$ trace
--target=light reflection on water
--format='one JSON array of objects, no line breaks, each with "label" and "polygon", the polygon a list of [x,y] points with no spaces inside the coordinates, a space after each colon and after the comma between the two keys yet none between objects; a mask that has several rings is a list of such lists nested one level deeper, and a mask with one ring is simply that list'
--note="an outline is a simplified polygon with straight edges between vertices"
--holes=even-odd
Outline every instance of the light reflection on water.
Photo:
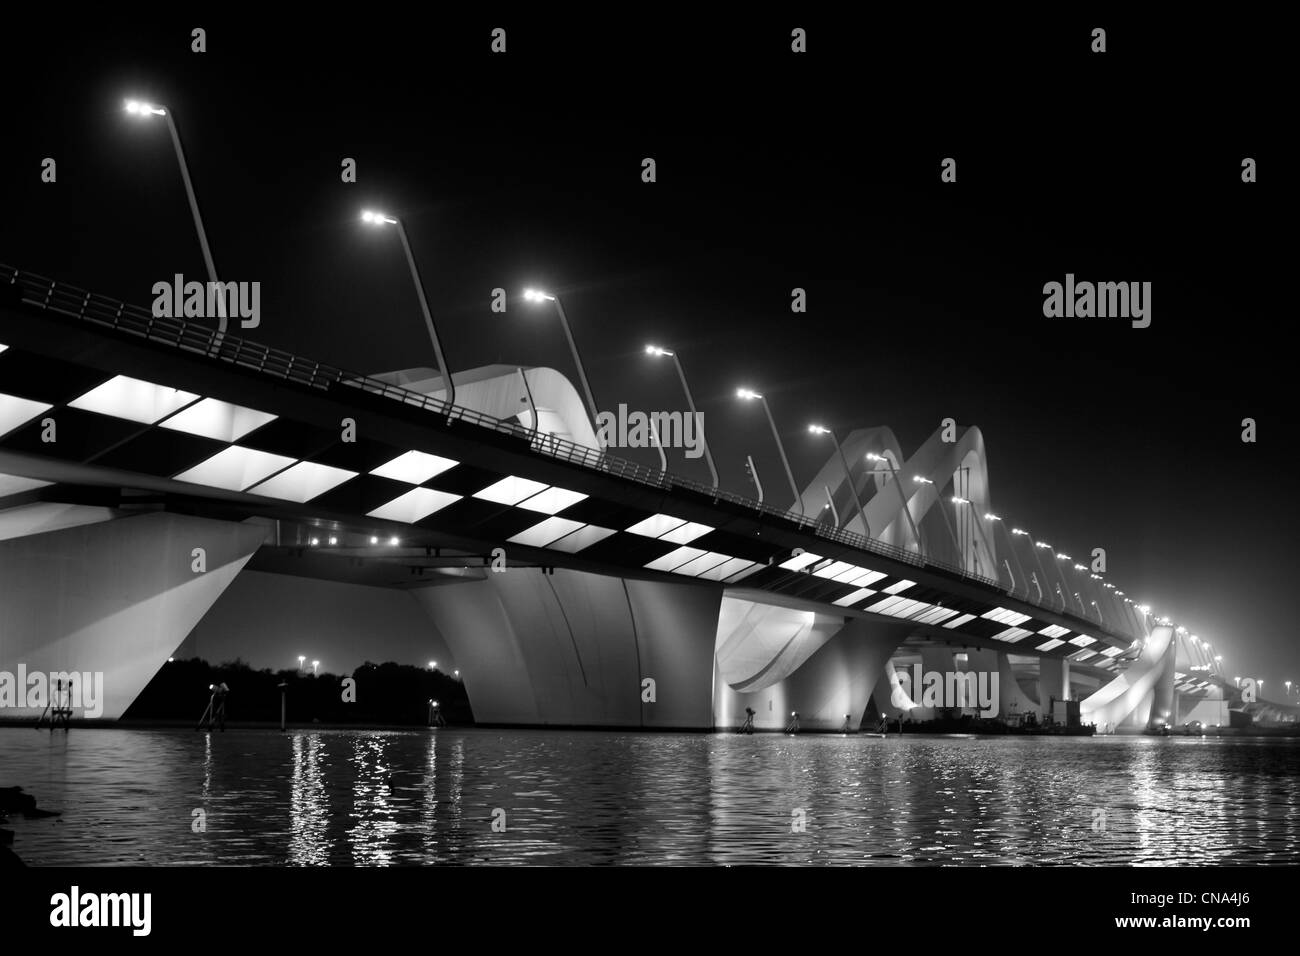
[{"label": "light reflection on water", "polygon": [[[703,864],[707,863],[1106,864],[1299,863],[1300,859],[1300,742],[1294,739],[801,737],[538,731],[235,731],[212,735],[182,730],[75,729],[69,734],[0,728],[0,786],[21,785],[61,818],[11,821],[17,854],[34,865],[154,864]],[[497,809],[504,811],[505,833],[492,830]],[[194,810],[204,810],[205,829],[196,826]]]}]

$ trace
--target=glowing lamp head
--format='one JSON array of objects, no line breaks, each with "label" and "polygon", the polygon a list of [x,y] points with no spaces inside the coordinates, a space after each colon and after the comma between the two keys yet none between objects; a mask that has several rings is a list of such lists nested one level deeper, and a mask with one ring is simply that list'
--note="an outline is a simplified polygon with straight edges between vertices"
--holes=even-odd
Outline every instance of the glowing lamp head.
[{"label": "glowing lamp head", "polygon": [[817,424],[810,424],[808,428],[810,433],[821,435],[829,433],[829,429]]},{"label": "glowing lamp head", "polygon": [[524,299],[531,302],[539,303],[546,301],[554,301],[556,297],[539,290],[528,289],[523,292]]},{"label": "glowing lamp head", "polygon": [[383,213],[368,210],[362,212],[361,217],[362,221],[368,224],[376,226],[387,224],[396,224],[398,220]]},{"label": "glowing lamp head", "polygon": [[751,400],[762,399],[762,395],[748,388],[738,388],[736,394],[737,398],[745,400]]},{"label": "glowing lamp head", "polygon": [[161,107],[151,104],[135,100],[127,100],[124,107],[126,112],[136,116],[145,117],[152,115],[165,115],[166,111]]},{"label": "glowing lamp head", "polygon": [[654,345],[646,345],[645,349],[646,355],[657,356],[672,356],[674,352]]}]

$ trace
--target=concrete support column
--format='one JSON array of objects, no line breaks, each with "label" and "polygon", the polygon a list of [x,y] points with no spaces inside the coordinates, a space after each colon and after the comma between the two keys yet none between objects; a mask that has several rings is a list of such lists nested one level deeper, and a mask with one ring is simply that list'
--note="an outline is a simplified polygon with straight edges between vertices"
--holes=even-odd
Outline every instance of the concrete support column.
[{"label": "concrete support column", "polygon": [[913,631],[910,625],[879,622],[854,617],[819,648],[795,671],[783,679],[756,691],[741,693],[720,679],[715,694],[715,722],[717,729],[733,729],[743,723],[747,707],[755,711],[755,728],[759,730],[781,730],[788,724],[793,710],[799,713],[800,730],[837,731],[847,726],[854,731],[860,728],[869,700],[881,677],[891,654]]},{"label": "concrete support column", "polygon": [[1039,662],[1039,704],[1043,714],[1051,714],[1052,700],[1069,700],[1069,663],[1067,659],[1042,657]]},{"label": "concrete support column", "polygon": [[[60,672],[102,675],[103,698],[95,709],[74,706],[74,717],[119,718],[262,544],[266,532],[262,527],[165,513],[149,513],[1,541],[0,550],[0,671],[50,674]],[[0,709],[0,717],[36,718],[44,706]]]}]

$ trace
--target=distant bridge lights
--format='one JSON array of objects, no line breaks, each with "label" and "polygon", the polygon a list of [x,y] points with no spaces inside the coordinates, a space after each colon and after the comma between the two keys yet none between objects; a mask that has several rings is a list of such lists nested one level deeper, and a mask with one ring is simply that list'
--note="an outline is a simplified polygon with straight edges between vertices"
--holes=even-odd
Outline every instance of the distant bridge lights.
[{"label": "distant bridge lights", "polygon": [[[594,428],[599,418],[597,408],[587,375],[561,301],[558,296],[534,289],[526,289],[523,294],[524,299],[535,304],[546,302],[553,302],[574,361],[584,393]],[[600,434],[598,430],[598,441],[600,441]]]},{"label": "distant bridge lights", "polygon": [[409,269],[433,348],[447,398],[448,405],[455,405],[455,387],[449,370],[429,307],[423,283],[403,224],[400,218],[392,217],[380,212],[363,211],[361,215],[362,221],[373,226],[395,225],[406,257]]},{"label": "distant bridge lights", "polygon": [[801,516],[806,516],[802,496],[798,490],[777,428],[769,405],[763,395],[753,390],[743,387],[737,389],[736,395],[739,399],[749,401],[757,400],[762,404],[769,422],[791,489],[795,502],[799,509]]},{"label": "distant bridge lights", "polygon": [[700,436],[702,449],[711,475],[713,488],[717,491],[719,484],[719,477],[706,439],[702,416],[697,411],[681,362],[675,351],[648,344],[645,348],[645,354],[656,357],[668,357],[672,358],[684,391],[690,413],[695,420]]},{"label": "distant bridge lights", "polygon": [[312,663],[313,672],[313,676],[317,675],[320,663],[320,660],[313,660]]}]

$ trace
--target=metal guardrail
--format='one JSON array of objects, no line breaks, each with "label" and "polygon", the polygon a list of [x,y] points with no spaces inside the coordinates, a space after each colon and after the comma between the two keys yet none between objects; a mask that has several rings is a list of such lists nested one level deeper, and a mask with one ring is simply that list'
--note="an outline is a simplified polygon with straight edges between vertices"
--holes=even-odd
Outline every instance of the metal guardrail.
[{"label": "metal guardrail", "polygon": [[535,432],[516,422],[503,420],[365,375],[343,370],[209,328],[196,326],[181,319],[156,317],[151,311],[0,263],[0,285],[16,286],[23,303],[325,392],[341,387],[354,388],[437,414],[450,423],[462,421],[527,441],[533,452],[639,483],[668,493],[677,488],[789,522],[810,535],[918,567],[938,570],[985,586],[1056,613],[1076,615],[1005,587],[1000,581],[855,533],[822,525],[800,514],[784,510],[692,480],[658,471],[644,465],[550,435]]}]

